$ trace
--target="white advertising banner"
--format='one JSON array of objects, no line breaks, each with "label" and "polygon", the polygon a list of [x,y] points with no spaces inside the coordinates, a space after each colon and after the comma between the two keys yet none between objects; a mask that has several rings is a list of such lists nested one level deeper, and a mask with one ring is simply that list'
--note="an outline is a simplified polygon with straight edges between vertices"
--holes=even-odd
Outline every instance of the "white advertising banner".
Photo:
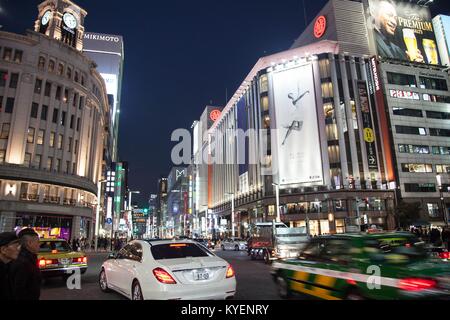
[{"label": "white advertising banner", "polygon": [[315,88],[312,64],[307,64],[298,67],[273,72],[274,110],[276,119],[275,123],[277,131],[276,138],[276,162],[278,173],[274,176],[280,186],[287,185],[323,185],[324,181],[322,163],[315,94]]},{"label": "white advertising banner", "polygon": [[114,99],[114,103],[113,110],[111,110],[111,114],[114,125],[115,117],[114,115],[117,113],[118,99],[118,94],[119,84],[117,75],[113,74],[100,73],[105,82],[106,86],[107,94],[112,95],[113,95]]}]

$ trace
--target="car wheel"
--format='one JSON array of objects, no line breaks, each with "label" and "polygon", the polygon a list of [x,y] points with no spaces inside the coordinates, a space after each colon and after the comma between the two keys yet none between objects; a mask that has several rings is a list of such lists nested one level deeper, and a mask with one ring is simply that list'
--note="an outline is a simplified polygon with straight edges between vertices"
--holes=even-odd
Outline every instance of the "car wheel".
[{"label": "car wheel", "polygon": [[223,251],[227,251],[226,250],[224,246],[223,244],[221,247]]},{"label": "car wheel", "polygon": [[99,276],[99,281],[100,289],[104,292],[110,292],[110,288],[109,290],[106,276],[106,273],[104,269],[103,268]]},{"label": "car wheel", "polygon": [[136,281],[134,281],[132,288],[132,300],[139,301],[139,300],[143,300],[143,297],[141,288],[139,283],[136,279]]},{"label": "car wheel", "polygon": [[264,260],[265,264],[270,264],[271,262],[270,257],[268,251],[265,251],[264,256]]},{"label": "car wheel", "polygon": [[286,299],[290,298],[292,295],[292,294],[287,283],[285,279],[280,276],[277,277],[277,282],[278,292],[281,298]]},{"label": "car wheel", "polygon": [[235,247],[235,251],[239,251],[239,246],[237,244]]}]

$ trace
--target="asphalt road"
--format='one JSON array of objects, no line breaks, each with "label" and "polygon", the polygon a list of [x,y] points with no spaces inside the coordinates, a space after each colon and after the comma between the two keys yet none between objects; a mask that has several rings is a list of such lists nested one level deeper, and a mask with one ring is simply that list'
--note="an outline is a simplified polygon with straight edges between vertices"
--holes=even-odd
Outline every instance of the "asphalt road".
[{"label": "asphalt road", "polygon": [[[236,300],[278,300],[279,298],[275,285],[270,275],[270,267],[261,261],[251,261],[246,252],[222,251],[220,250],[215,253],[229,262],[235,268],[237,283],[237,289]],[[81,289],[69,290],[64,281],[60,278],[49,279],[44,281],[41,296],[41,300],[121,300],[126,299],[119,294],[115,293],[104,293],[99,289],[98,278],[102,262],[107,258],[108,254],[104,253],[93,253],[88,255],[88,271],[81,277]]]}]

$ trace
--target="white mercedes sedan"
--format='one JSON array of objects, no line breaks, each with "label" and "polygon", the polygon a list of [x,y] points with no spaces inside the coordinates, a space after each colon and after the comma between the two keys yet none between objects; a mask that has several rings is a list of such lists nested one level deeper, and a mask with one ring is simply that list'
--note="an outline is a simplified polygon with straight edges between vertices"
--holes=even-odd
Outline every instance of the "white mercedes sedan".
[{"label": "white mercedes sedan", "polygon": [[103,263],[99,278],[100,289],[104,292],[114,290],[132,300],[223,300],[232,299],[236,293],[236,282],[235,273],[231,265],[202,246],[190,240],[173,241],[169,240],[151,240],[147,241],[132,241],[115,255],[110,255],[109,259]]},{"label": "white mercedes sedan", "polygon": [[224,251],[228,250],[241,251],[241,250],[246,251],[247,249],[247,243],[245,240],[237,238],[230,238],[225,240],[224,240],[221,245],[222,250]]}]

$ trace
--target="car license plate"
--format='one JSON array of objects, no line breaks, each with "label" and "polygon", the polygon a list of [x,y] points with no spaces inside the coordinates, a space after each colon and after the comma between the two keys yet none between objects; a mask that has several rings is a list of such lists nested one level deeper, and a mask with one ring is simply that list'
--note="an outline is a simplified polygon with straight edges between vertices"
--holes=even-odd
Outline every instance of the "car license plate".
[{"label": "car license plate", "polygon": [[60,264],[66,266],[70,264],[71,263],[71,259],[64,258],[59,260]]},{"label": "car license plate", "polygon": [[209,279],[209,277],[210,277],[208,272],[194,272],[194,280],[199,281],[204,281]]}]

